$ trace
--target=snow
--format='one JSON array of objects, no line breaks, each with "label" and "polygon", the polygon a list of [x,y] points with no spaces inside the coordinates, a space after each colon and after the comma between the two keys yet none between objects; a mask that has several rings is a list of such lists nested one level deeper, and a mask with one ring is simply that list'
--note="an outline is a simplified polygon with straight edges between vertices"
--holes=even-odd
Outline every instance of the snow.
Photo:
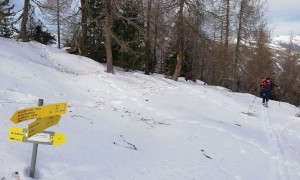
[{"label": "snow", "polygon": [[[285,36],[281,35],[283,36],[277,36],[273,38],[272,39],[272,45],[278,47],[276,46],[280,46],[280,44],[284,44],[288,45],[290,44],[291,36]],[[295,35],[297,36],[293,36],[292,43],[297,46],[300,46],[300,35]]]},{"label": "snow", "polygon": [[37,159],[35,178],[45,180],[187,180],[300,180],[300,118],[296,116],[300,109],[285,102],[269,101],[269,108],[262,107],[261,98],[248,94],[234,93],[222,87],[205,85],[199,81],[197,83],[187,82],[182,79],[176,82],[165,78],[158,74],[147,76],[140,72],[124,72],[117,69],[115,74],[105,73],[105,66],[87,58],[68,54],[64,51],[33,42],[26,43],[0,38],[0,111],[2,122],[0,126],[0,178],[7,180],[13,179],[30,180],[29,173],[33,144],[8,141],[8,132],[10,127],[19,127],[26,128],[34,119],[17,124],[9,121],[15,111],[25,108],[37,106],[38,99],[44,99],[44,104],[68,103],[67,113],[63,115],[58,125],[45,129],[48,131],[63,132],[68,139],[62,146],[39,145]]}]

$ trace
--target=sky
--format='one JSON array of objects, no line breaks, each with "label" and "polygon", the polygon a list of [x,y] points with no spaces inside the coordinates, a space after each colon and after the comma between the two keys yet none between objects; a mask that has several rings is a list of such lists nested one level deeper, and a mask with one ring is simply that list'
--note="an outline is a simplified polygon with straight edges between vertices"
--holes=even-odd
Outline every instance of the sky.
[{"label": "sky", "polygon": [[[260,98],[249,94],[231,92],[224,87],[206,85],[200,81],[194,83],[181,78],[177,81],[170,80],[159,74],[145,75],[141,72],[125,72],[116,67],[115,74],[105,73],[106,66],[85,57],[68,54],[64,51],[34,42],[18,42],[12,39],[0,39],[0,180],[30,180],[29,175],[33,144],[8,140],[9,129],[26,128],[36,120],[32,119],[16,124],[10,120],[14,113],[27,108],[36,107],[39,99],[43,99],[45,105],[67,102],[66,114],[62,114],[59,123],[44,130],[64,134],[66,141],[59,146],[39,144],[34,178],[41,180],[172,180],[300,180],[300,116],[300,109],[290,104],[271,100],[268,108],[263,106]],[[45,135],[44,141],[51,142]]]},{"label": "sky", "polygon": [[296,35],[300,35],[300,11],[299,0],[268,0],[268,7],[266,15],[267,15],[270,28],[271,28],[273,33],[272,32],[273,37],[275,36],[284,35],[286,36],[291,34]]}]

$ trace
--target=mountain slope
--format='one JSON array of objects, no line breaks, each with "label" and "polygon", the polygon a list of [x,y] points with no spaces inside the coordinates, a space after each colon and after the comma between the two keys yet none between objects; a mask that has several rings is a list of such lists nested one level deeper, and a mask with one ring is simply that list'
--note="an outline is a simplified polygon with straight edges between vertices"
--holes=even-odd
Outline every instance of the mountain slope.
[{"label": "mountain slope", "polygon": [[49,180],[89,179],[128,180],[137,179],[150,180],[154,179],[159,180],[168,179],[176,180],[197,179],[206,180],[241,179],[245,180],[262,179],[267,180],[286,179],[295,180],[300,178],[300,132],[299,118],[295,116],[300,109],[286,103],[271,101],[270,108],[266,108],[261,105],[261,99],[248,94],[234,93],[221,87],[203,85],[203,82],[194,83],[185,81],[181,79],[177,82],[169,80],[158,74],[147,76],[140,72],[125,72],[117,70],[116,75],[105,73],[105,67],[87,58],[68,54],[63,51],[32,42],[28,43],[18,43],[14,41],[0,38],[0,114],[2,119],[0,135],[0,178],[15,179],[12,174],[17,171],[20,179],[28,179],[32,148],[32,144],[7,141],[9,127],[26,127],[33,120],[14,125],[9,119],[16,110],[37,105],[37,100],[43,98],[45,104],[68,102],[68,114],[63,115],[58,125],[52,127],[46,130],[65,133],[67,139],[66,143],[59,147],[43,145],[39,145],[36,172],[35,178]]},{"label": "mountain slope", "polygon": [[[290,36],[279,36],[272,38],[272,44],[276,46],[286,47],[287,46],[290,44]],[[300,35],[296,36],[294,36],[292,42],[295,45],[296,49],[300,50]]]}]

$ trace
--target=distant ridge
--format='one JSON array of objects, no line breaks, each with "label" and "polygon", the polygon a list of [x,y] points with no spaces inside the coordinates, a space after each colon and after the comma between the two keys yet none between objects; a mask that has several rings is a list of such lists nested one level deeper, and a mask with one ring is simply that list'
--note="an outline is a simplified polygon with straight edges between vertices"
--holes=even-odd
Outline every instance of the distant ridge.
[{"label": "distant ridge", "polygon": [[[272,43],[276,45],[286,44],[287,46],[290,42],[290,36],[279,36],[272,38]],[[296,35],[296,37],[295,35],[292,41],[293,44],[297,46],[300,46],[300,35]]]}]

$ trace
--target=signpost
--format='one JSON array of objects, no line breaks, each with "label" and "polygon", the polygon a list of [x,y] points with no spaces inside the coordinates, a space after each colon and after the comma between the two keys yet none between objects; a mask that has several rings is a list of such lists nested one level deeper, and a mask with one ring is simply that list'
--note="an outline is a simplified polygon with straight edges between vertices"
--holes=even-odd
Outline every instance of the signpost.
[{"label": "signpost", "polygon": [[8,140],[12,141],[21,142],[33,143],[49,145],[59,146],[65,143],[66,142],[66,138],[64,134],[65,133],[59,132],[43,131],[40,133],[38,133],[33,136],[29,138],[26,136],[27,132],[27,129],[25,128],[14,127],[10,127],[8,138]]},{"label": "signpost", "polygon": [[67,105],[66,103],[61,103],[57,104],[52,104],[43,106],[39,106],[35,107],[27,108],[20,110],[16,111],[10,119],[10,120],[16,124],[27,120],[33,119],[46,117],[64,114],[66,113]]},{"label": "signpost", "polygon": [[57,124],[60,120],[61,116],[59,115],[66,113],[67,103],[52,104],[43,106],[43,99],[39,99],[38,106],[36,107],[27,108],[20,110],[16,111],[10,119],[15,124],[28,120],[33,119],[37,120],[28,125],[28,130],[25,128],[14,127],[10,127],[8,136],[8,140],[12,141],[32,143],[33,147],[30,172],[29,176],[34,178],[36,162],[37,156],[38,144],[42,144],[58,146],[63,145],[66,141],[66,136],[62,132],[58,132],[44,131],[46,129]]},{"label": "signpost", "polygon": [[36,134],[37,133],[42,132],[43,130],[55,125],[58,124],[59,121],[61,117],[60,115],[56,115],[58,116],[53,116],[44,118],[40,118],[33,122],[28,125],[28,135],[27,133],[28,138]]},{"label": "signpost", "polygon": [[[33,147],[32,156],[31,163],[30,172],[29,176],[33,178],[34,178],[35,171],[36,165],[37,154],[38,148],[38,143],[33,143]],[[38,106],[43,106],[43,99],[39,99],[38,104]],[[20,114],[22,113],[17,113]]]}]

